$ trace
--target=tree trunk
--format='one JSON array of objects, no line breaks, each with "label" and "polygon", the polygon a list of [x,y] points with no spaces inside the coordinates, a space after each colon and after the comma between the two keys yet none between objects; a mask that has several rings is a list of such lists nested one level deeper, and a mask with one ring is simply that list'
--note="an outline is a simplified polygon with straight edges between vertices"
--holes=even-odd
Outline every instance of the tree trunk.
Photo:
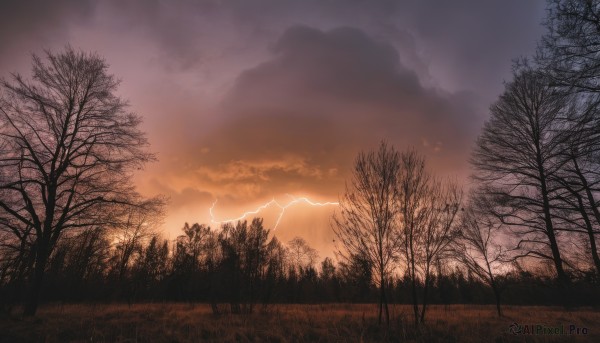
[{"label": "tree trunk", "polygon": [[[564,270],[562,260],[556,239],[555,234],[553,230],[547,231],[547,235],[549,239],[552,253],[553,259],[557,273],[557,277],[559,282],[564,285],[567,285],[569,282],[566,272]],[[551,220],[547,220],[547,224],[548,222]]]},{"label": "tree trunk", "polygon": [[590,220],[585,207],[582,197],[578,193],[574,193],[578,201],[578,205],[583,219],[586,225],[586,229],[590,243],[590,250],[596,271],[599,276],[600,274],[600,258],[598,254],[593,227]]},{"label": "tree trunk", "polygon": [[416,282],[416,276],[414,273],[414,266],[411,272],[412,274],[411,280],[412,282],[412,287],[413,307],[415,326],[418,326],[419,315],[418,300]]},{"label": "tree trunk", "polygon": [[425,319],[425,315],[427,303],[427,299],[429,283],[429,272],[426,273],[425,279],[423,295],[422,310],[421,309],[420,322],[424,324]]},{"label": "tree trunk", "polygon": [[37,310],[44,277],[45,271],[45,267],[47,262],[48,256],[47,247],[42,238],[38,243],[36,254],[34,271],[28,298],[25,305],[24,312],[24,316],[35,316]]},{"label": "tree trunk", "polygon": [[[595,198],[585,177],[580,169],[576,158],[571,158],[574,164],[575,170],[585,191],[587,199],[589,203],[597,223],[600,224],[600,212],[596,206]],[[590,222],[587,213],[584,214],[585,210],[585,206],[580,204],[582,211],[582,216],[585,215],[584,220],[586,220],[586,225],[588,229],[588,234],[590,241],[590,245],[592,256],[598,275],[600,275],[600,258],[598,254],[595,238],[593,227]],[[578,195],[578,201],[581,197]]]},{"label": "tree trunk", "polygon": [[389,312],[386,294],[385,289],[385,283],[384,277],[382,272],[381,281],[380,279],[381,284],[380,289],[380,293],[382,304],[384,308],[385,314],[386,324],[389,328]]},{"label": "tree trunk", "polygon": [[378,318],[378,324],[381,326],[383,313],[385,312],[385,315],[386,325],[389,326],[389,311],[385,289],[384,277],[383,272],[381,272],[380,279],[380,295],[379,299]]},{"label": "tree trunk", "polygon": [[378,323],[380,326],[382,321],[383,303],[383,296],[382,287],[380,284],[380,293],[378,305]]},{"label": "tree trunk", "polygon": [[494,293],[496,304],[497,313],[499,317],[502,317],[501,304],[500,306],[501,302],[500,290],[499,290],[491,268],[491,265],[487,256],[488,255],[484,253],[487,270],[487,271],[489,278],[489,283]]},{"label": "tree trunk", "polygon": [[497,313],[499,317],[502,317],[503,315],[501,309],[501,300],[500,293],[495,283],[496,282],[492,280],[492,287],[495,297]]},{"label": "tree trunk", "polygon": [[540,180],[540,189],[542,197],[542,202],[544,218],[546,228],[545,233],[549,240],[553,261],[555,265],[558,280],[560,284],[566,286],[568,283],[568,278],[563,267],[563,263],[555,234],[550,211],[551,207],[547,187],[547,178],[542,164],[541,157],[538,152],[537,162],[538,160],[538,169]]},{"label": "tree trunk", "polygon": [[414,250],[412,238],[412,231],[409,236],[409,241],[406,245],[407,253],[406,251],[407,257],[407,261],[409,264],[408,266],[410,274],[411,282],[411,288],[413,304],[414,320],[415,327],[419,326],[418,325],[419,317],[418,298],[416,281],[415,262]]}]

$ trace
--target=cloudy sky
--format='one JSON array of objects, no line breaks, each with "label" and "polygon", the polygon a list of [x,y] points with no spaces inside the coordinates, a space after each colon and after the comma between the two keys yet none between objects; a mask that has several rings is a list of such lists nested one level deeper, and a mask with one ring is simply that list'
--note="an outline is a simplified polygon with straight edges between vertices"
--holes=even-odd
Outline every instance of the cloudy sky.
[{"label": "cloudy sky", "polygon": [[[453,1],[387,0],[196,0],[84,1],[80,0],[38,1],[4,0],[0,2],[0,77],[8,77],[10,72],[29,73],[31,53],[42,54],[44,49],[58,51],[68,44],[78,49],[97,52],[110,64],[110,71],[122,80],[119,94],[130,101],[131,109],[144,117],[143,127],[159,160],[138,175],[136,181],[144,195],[165,194],[170,200],[163,233],[173,239],[185,222],[210,223],[209,207],[218,199],[213,211],[216,220],[238,216],[275,198],[282,206],[293,200],[291,196],[306,196],[315,201],[337,201],[358,151],[374,148],[384,138],[401,150],[414,146],[426,155],[430,168],[438,174],[463,180],[468,173],[467,159],[472,144],[488,114],[487,109],[503,89],[502,81],[510,79],[511,59],[532,54],[544,30],[541,25],[545,12],[545,1],[504,0],[500,1],[462,0]],[[299,234],[327,255],[332,237],[329,220],[335,206],[319,207],[299,204],[288,207],[275,232],[284,242]],[[273,227],[280,211],[275,205],[260,213],[268,227]]]}]

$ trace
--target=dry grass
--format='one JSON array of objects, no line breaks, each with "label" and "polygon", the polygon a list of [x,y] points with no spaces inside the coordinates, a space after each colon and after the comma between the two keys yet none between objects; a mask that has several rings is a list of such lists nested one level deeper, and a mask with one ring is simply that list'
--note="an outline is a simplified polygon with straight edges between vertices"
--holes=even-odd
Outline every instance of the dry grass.
[{"label": "dry grass", "polygon": [[[106,305],[47,305],[40,308],[37,318],[24,318],[14,315],[0,318],[0,342],[253,342],[377,342],[381,341],[434,342],[600,342],[600,312],[589,309],[566,310],[552,307],[505,307],[505,318],[496,318],[493,306],[456,305],[446,306],[432,306],[428,313],[428,324],[418,330],[412,326],[411,307],[404,305],[391,306],[392,322],[389,329],[376,325],[375,305],[334,304],[318,305],[271,305],[267,309],[251,315],[212,315],[208,305],[167,304],[138,304],[131,306],[118,304]],[[562,336],[540,335],[512,335],[509,331],[509,325],[514,322],[521,324],[539,324],[547,326],[564,325],[566,330],[570,324],[590,329],[587,335],[566,335]]]}]

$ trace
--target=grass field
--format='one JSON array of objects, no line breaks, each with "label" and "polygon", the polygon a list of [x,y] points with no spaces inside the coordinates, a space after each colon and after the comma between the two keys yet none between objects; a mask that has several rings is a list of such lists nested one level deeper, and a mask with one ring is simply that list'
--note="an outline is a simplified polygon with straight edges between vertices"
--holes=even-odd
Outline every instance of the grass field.
[{"label": "grass field", "polygon": [[[362,304],[291,305],[272,305],[251,315],[212,315],[209,305],[199,304],[166,304],[104,305],[48,305],[41,307],[36,318],[24,318],[18,315],[0,317],[0,342],[254,342],[377,342],[381,341],[438,342],[600,342],[600,311],[589,309],[566,310],[552,307],[505,307],[505,317],[497,318],[493,306],[455,305],[433,305],[428,314],[426,325],[418,330],[412,325],[411,308],[406,305],[395,305],[391,307],[391,323],[389,328],[377,326],[374,305]],[[524,325],[541,325],[547,328],[563,326],[566,335],[528,333],[513,335],[508,328],[513,323]],[[568,334],[571,323],[580,329],[586,328],[587,334]]]}]

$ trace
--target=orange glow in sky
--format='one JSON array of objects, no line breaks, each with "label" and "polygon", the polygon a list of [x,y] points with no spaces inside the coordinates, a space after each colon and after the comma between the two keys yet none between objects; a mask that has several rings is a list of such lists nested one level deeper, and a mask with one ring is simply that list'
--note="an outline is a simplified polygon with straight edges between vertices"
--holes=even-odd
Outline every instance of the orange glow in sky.
[{"label": "orange glow in sky", "polygon": [[213,210],[218,201],[216,199],[209,209],[211,219],[211,223],[219,224],[232,223],[243,220],[246,220],[250,217],[258,217],[262,211],[272,206],[279,209],[279,213],[272,229],[276,230],[285,212],[285,210],[291,206],[301,203],[305,203],[311,206],[316,206],[320,207],[327,206],[336,206],[340,204],[337,202],[315,202],[305,197],[301,197],[297,198],[289,194],[285,194],[292,199],[283,205],[274,198],[270,201],[260,206],[254,210],[244,212],[240,217],[217,220],[213,214]]}]

